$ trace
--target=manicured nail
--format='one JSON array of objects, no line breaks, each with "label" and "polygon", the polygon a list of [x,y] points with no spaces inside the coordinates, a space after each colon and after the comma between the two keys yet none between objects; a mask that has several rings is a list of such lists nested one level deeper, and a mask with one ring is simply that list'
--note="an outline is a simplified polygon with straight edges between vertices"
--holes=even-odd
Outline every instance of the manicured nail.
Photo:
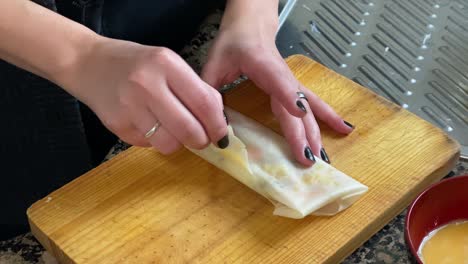
[{"label": "manicured nail", "polygon": [[217,142],[219,148],[223,149],[227,148],[229,144],[229,139],[227,134],[226,136],[225,136]]},{"label": "manicured nail", "polygon": [[314,162],[315,162],[315,158],[310,148],[311,147],[306,146],[308,147],[305,147],[304,152],[305,157],[310,160]]},{"label": "manicured nail", "polygon": [[224,118],[227,125],[229,125],[229,122],[226,114],[223,109]]},{"label": "manicured nail", "polygon": [[321,148],[320,152],[321,158],[324,161],[330,164],[330,161],[328,156],[324,148]]},{"label": "manicured nail", "polygon": [[308,103],[308,98],[306,96],[303,92],[297,92],[297,96],[298,95],[300,99],[305,99]]},{"label": "manicured nail", "polygon": [[344,120],[343,121],[348,127],[353,128],[355,128],[353,127],[355,126],[350,123]]},{"label": "manicured nail", "polygon": [[296,104],[303,112],[307,113],[307,110],[301,100],[297,100],[296,103]]}]

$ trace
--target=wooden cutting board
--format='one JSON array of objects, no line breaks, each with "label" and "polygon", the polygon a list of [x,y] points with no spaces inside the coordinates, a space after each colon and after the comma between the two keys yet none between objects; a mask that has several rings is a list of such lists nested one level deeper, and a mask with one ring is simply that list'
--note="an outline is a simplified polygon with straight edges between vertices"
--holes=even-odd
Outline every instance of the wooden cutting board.
[{"label": "wooden cutting board", "polygon": [[[459,154],[459,145],[440,130],[407,111],[349,80],[302,56],[288,58],[288,63],[298,79],[336,109],[345,119],[356,125],[356,130],[347,137],[340,136],[323,125],[323,142],[334,166],[368,186],[370,191],[350,208],[333,217],[308,217],[299,221],[271,215],[273,207],[269,202],[229,176],[186,150],[164,157],[150,149],[132,148],[35,203],[27,212],[33,233],[50,252],[64,263],[181,263],[185,262],[206,263],[284,263],[337,263],[358,247],[406,207],[415,196],[427,186],[447,174],[457,161]],[[270,112],[268,98],[248,81],[226,95],[226,104],[270,127],[280,134],[279,126]]]}]

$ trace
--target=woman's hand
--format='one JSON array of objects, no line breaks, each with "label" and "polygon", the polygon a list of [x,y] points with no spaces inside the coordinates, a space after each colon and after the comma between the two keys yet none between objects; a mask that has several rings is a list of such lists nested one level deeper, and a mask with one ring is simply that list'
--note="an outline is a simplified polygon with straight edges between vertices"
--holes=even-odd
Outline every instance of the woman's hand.
[{"label": "woman's hand", "polygon": [[[146,146],[152,145],[162,153],[170,153],[178,149],[182,144],[192,148],[200,149],[212,142],[217,143],[221,147],[226,147],[229,143],[227,136],[227,128],[220,93],[201,80],[179,56],[165,48],[145,46],[130,42],[110,39],[99,36],[87,28],[81,25],[27,0],[1,0],[0,5],[0,58],[8,61],[54,82],[88,105],[108,128],[123,140],[133,145]],[[145,139],[145,135],[157,123],[162,124],[153,136]]]},{"label": "woman's hand", "polygon": [[[276,48],[275,39],[278,24],[277,17],[277,1],[259,1],[253,2],[246,0],[230,0],[228,4],[219,33],[210,51],[207,62],[202,73],[202,77],[207,83],[216,88],[233,81],[243,73],[259,87],[271,96],[271,109],[280,122],[285,137],[290,145],[297,160],[301,163],[309,166],[313,164],[314,160],[312,153],[328,162],[329,159],[322,145],[320,131],[316,121],[316,117],[328,124],[333,129],[344,134],[350,133],[353,129],[352,125],[344,121],[335,111],[312,92],[299,83],[292,73]],[[306,96],[301,98],[301,92]]]},{"label": "woman's hand", "polygon": [[[105,38],[97,37],[96,43],[92,47],[85,58],[81,59],[73,71],[67,72],[61,79],[61,85],[71,93],[89,106],[100,118],[104,125],[123,140],[133,145],[144,146],[152,146],[165,154],[173,152],[183,145],[193,148],[200,149],[206,147],[211,141],[224,149],[229,143],[227,136],[227,126],[223,112],[223,104],[219,92],[201,80],[185,62],[178,55],[166,48],[145,46],[130,42]],[[158,121],[161,125],[155,134],[148,138],[144,136]]]}]

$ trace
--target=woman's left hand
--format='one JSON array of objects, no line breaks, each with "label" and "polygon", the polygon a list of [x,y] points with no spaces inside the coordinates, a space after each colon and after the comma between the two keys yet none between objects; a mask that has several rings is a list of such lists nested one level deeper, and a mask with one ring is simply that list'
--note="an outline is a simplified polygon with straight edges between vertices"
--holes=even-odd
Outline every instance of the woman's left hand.
[{"label": "woman's left hand", "polygon": [[[304,165],[309,166],[315,163],[312,154],[328,162],[329,160],[322,144],[319,127],[316,121],[317,117],[339,133],[349,134],[354,128],[346,122],[327,104],[311,91],[303,86],[294,76],[278,51],[275,42],[277,23],[262,23],[266,21],[251,15],[236,19],[228,13],[224,18],[219,32],[208,55],[208,60],[202,72],[202,79],[213,87],[218,88],[235,80],[242,74],[244,74],[271,97],[271,107],[274,114],[280,122],[283,133],[297,160]],[[302,92],[306,97],[301,99],[298,92]]]}]

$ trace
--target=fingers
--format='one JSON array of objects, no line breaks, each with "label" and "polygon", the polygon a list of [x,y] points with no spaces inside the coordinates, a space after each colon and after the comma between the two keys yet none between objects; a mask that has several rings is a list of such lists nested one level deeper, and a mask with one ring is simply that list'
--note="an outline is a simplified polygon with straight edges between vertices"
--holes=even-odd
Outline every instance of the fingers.
[{"label": "fingers", "polygon": [[151,147],[151,146],[150,142],[146,139],[144,137],[136,127],[134,127],[131,131],[120,135],[123,135],[119,137],[122,141],[133,146],[146,147]]},{"label": "fingers", "polygon": [[156,149],[161,153],[166,155],[172,153],[176,151],[182,147],[181,143],[172,135],[165,129],[161,122],[160,125],[157,129],[155,133],[148,138],[145,137],[145,134],[153,128],[157,124],[158,120],[150,110],[144,105],[133,105],[130,107],[128,107],[129,115],[133,117],[133,122],[136,129],[135,134],[139,135],[139,140],[144,141],[146,146],[152,146]]},{"label": "fingers", "polygon": [[211,141],[216,144],[221,140],[226,141],[227,131],[228,133],[227,126],[224,116],[222,98],[218,91],[201,80],[183,60],[177,68],[173,67],[168,70],[173,70],[169,74],[168,84],[171,91],[177,98],[189,111],[201,125]]},{"label": "fingers", "polygon": [[[138,129],[135,129],[135,134],[139,134],[139,140],[145,142],[144,147],[152,146],[161,153],[165,155],[170,154],[178,150],[182,147],[182,144],[161,125],[157,129],[148,139],[140,135],[144,135],[153,128],[157,121],[149,122],[145,122],[140,119],[138,123],[140,124]],[[145,120],[157,120],[154,118],[148,118]],[[145,123],[147,125],[140,125]],[[152,115],[146,115],[149,117]],[[154,125],[148,125],[152,123]],[[143,126],[146,129],[142,129]]]},{"label": "fingers", "polygon": [[201,75],[202,80],[212,87],[216,89],[220,89],[223,85],[231,83],[235,81],[241,74],[241,73],[236,66],[228,63],[224,63],[214,58],[214,59],[209,58],[208,61],[203,68]]},{"label": "fingers", "polygon": [[109,113],[98,112],[98,116],[106,127],[116,135],[123,141],[131,145],[136,146],[145,147],[149,147],[150,145],[149,143],[133,124],[132,119],[130,115],[117,115],[118,117],[117,119],[113,114]]},{"label": "fingers", "polygon": [[160,126],[158,130],[155,133],[155,134],[148,139],[152,146],[156,149],[161,153],[165,155],[170,154],[178,150],[182,147],[182,144],[162,126]]},{"label": "fingers", "polygon": [[180,142],[186,146],[191,148],[200,149],[205,148],[210,142],[210,141],[202,126],[192,114],[167,87],[162,87],[159,89],[164,89],[165,91],[153,95],[149,100],[148,105],[151,111],[158,119],[164,128]]},{"label": "fingers", "polygon": [[218,66],[217,60],[212,60],[210,58],[203,68],[201,74],[201,78],[208,84],[213,87],[217,89],[221,86],[222,80],[222,76],[218,73],[225,72],[223,69],[219,69],[219,64]]},{"label": "fingers", "polygon": [[315,159],[306,136],[306,132],[302,120],[289,114],[287,110],[282,106],[277,99],[272,97],[271,100],[271,107],[274,114],[279,121],[285,138],[289,144],[294,155],[297,161],[306,166],[310,166],[315,163]]},{"label": "fingers", "polygon": [[307,98],[312,111],[318,118],[324,122],[334,130],[340,133],[344,134],[348,134],[352,132],[354,128],[354,126],[341,118],[329,105],[322,100],[315,94],[305,87],[301,89],[303,91]]},{"label": "fingers", "polygon": [[300,91],[300,84],[295,78],[286,64],[278,54],[274,56],[257,56],[252,59],[251,63],[246,66],[243,72],[259,87],[277,100],[281,102],[285,109],[291,114],[297,117],[303,117],[307,113],[307,109],[302,101],[298,97],[297,92]]},{"label": "fingers", "polygon": [[[330,163],[329,157],[322,145],[320,129],[306,99],[302,99],[309,113],[301,119],[292,116],[283,109],[277,100],[272,99],[272,109],[279,120],[286,139],[290,145],[290,146],[298,161],[305,165],[309,165],[303,161],[300,151],[300,146],[304,144],[304,137],[311,151],[316,157],[320,157],[324,162]],[[307,148],[303,150],[307,152]]]},{"label": "fingers", "polygon": [[[136,102],[140,102],[148,108],[152,117],[156,117],[166,131],[182,144],[190,148],[199,149],[205,148],[212,141],[218,143],[220,147],[225,148],[229,143],[227,136],[227,126],[224,116],[221,95],[214,89],[202,81],[184,61],[175,53],[166,49],[157,49],[151,56],[150,63],[143,66],[130,76],[130,80],[135,86],[134,92],[130,92],[135,98],[121,97],[121,104],[130,106]],[[147,124],[141,123],[139,129],[141,131],[150,129],[154,124]],[[141,108],[133,114],[135,120],[140,120]],[[157,69],[156,74],[148,69]]]},{"label": "fingers", "polygon": [[310,110],[310,112],[305,116],[301,120],[305,130],[305,135],[309,144],[310,147],[314,155],[318,157],[321,157],[320,153],[322,148],[322,143],[321,138],[320,129],[316,121],[313,111],[311,111],[309,105],[305,99],[301,99],[305,101],[304,104],[306,106],[307,110]]}]

